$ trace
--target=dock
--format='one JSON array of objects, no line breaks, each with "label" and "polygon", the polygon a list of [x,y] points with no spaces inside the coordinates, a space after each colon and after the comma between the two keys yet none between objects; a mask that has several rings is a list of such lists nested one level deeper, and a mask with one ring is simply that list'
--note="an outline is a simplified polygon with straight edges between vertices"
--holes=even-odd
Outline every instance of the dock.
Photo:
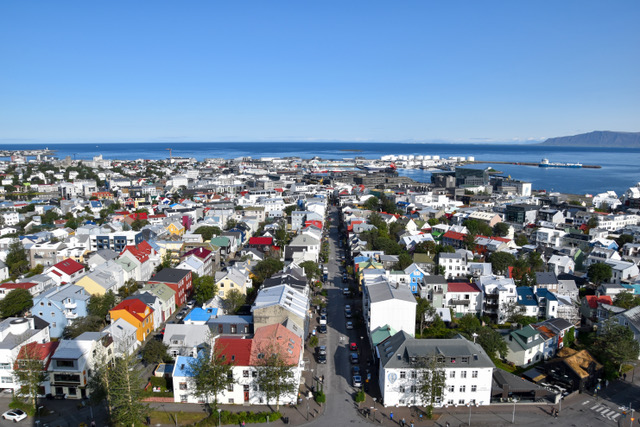
[{"label": "dock", "polygon": [[[530,166],[539,167],[539,163],[529,162],[522,162],[500,161],[486,161],[477,160],[473,161],[466,161],[465,164],[506,164],[515,165]],[[599,165],[587,165],[583,164],[582,168],[595,169],[599,169],[602,167]]]}]

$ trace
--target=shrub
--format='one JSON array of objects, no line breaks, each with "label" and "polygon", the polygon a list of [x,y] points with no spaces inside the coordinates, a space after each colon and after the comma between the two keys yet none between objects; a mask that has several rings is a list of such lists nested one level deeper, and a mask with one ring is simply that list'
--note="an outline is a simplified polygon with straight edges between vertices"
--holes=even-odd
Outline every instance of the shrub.
[{"label": "shrub", "polygon": [[[266,423],[268,416],[270,422],[276,421],[282,417],[282,414],[278,412],[259,412],[255,413],[248,411],[235,413],[223,410],[220,414],[221,421],[224,424],[240,425],[243,421],[246,423]],[[215,413],[211,416],[215,418],[219,414]]]},{"label": "shrub", "polygon": [[312,336],[309,340],[309,344],[310,348],[313,348],[317,346],[319,342],[319,340],[317,336]]},{"label": "shrub", "polygon": [[315,395],[315,401],[320,404],[325,403],[326,401],[326,396],[323,391],[317,391]]}]

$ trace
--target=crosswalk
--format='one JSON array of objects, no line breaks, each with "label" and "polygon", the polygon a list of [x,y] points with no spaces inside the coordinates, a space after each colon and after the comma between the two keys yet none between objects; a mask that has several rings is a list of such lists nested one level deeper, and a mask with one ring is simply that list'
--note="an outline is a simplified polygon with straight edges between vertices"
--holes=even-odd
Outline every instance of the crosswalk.
[{"label": "crosswalk", "polygon": [[618,410],[614,410],[607,406],[603,404],[597,404],[589,408],[593,411],[597,413],[604,418],[610,420],[615,421],[622,415]]}]

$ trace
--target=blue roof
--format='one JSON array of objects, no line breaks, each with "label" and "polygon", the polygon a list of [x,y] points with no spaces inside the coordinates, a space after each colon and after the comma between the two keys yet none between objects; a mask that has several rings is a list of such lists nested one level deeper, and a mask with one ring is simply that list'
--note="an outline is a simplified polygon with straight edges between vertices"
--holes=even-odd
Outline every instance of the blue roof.
[{"label": "blue roof", "polygon": [[356,264],[360,262],[366,261],[370,258],[369,257],[363,256],[358,256],[353,259],[353,263]]},{"label": "blue roof", "polygon": [[178,356],[175,361],[173,373],[172,377],[188,377],[192,376],[191,363],[194,363],[196,359],[192,357],[182,356]]},{"label": "blue roof", "polygon": [[622,284],[623,287],[628,289],[632,289],[634,295],[640,295],[640,284]]},{"label": "blue roof", "polygon": [[537,306],[537,300],[533,292],[532,288],[524,286],[515,288],[518,295],[517,304],[525,306]]},{"label": "blue roof", "polygon": [[221,324],[252,324],[252,315],[224,315],[219,317],[212,321],[212,323]]},{"label": "blue roof", "polygon": [[90,205],[95,208],[102,207],[102,203],[100,201],[92,200],[94,201],[90,201]]},{"label": "blue roof", "polygon": [[545,298],[548,300],[553,301],[557,301],[557,297],[551,292],[547,289],[543,288],[539,288],[538,290],[537,288],[536,295],[540,298]]},{"label": "blue roof", "polygon": [[200,321],[205,322],[209,320],[213,316],[217,316],[218,308],[208,308],[204,309],[199,307],[196,307],[189,312],[189,314],[185,317],[184,321]]}]

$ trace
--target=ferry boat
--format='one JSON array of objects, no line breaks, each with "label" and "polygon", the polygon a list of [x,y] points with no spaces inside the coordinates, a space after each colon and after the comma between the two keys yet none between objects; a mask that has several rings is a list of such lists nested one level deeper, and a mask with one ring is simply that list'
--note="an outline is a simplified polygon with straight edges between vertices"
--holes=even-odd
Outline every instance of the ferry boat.
[{"label": "ferry boat", "polygon": [[539,163],[538,167],[547,167],[568,168],[581,168],[583,165],[580,163],[569,163],[549,162],[549,160],[545,158]]}]

